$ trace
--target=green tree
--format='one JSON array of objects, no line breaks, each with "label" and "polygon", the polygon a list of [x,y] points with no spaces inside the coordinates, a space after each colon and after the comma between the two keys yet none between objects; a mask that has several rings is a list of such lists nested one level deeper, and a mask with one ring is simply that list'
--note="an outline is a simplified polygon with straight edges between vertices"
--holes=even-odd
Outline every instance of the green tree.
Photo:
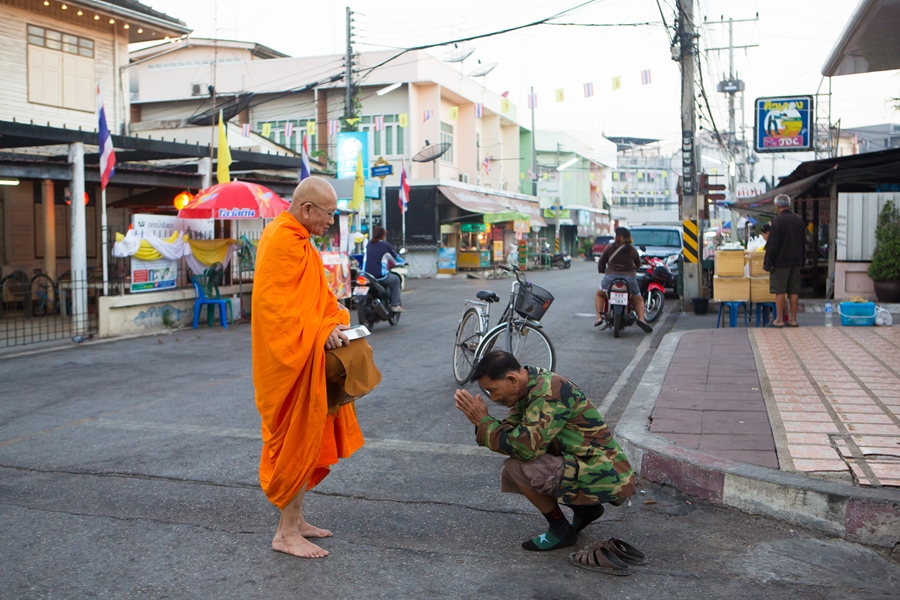
[{"label": "green tree", "polygon": [[879,215],[878,224],[875,231],[876,243],[868,273],[872,280],[879,282],[895,281],[900,280],[900,212],[894,202],[889,199],[885,204]]}]

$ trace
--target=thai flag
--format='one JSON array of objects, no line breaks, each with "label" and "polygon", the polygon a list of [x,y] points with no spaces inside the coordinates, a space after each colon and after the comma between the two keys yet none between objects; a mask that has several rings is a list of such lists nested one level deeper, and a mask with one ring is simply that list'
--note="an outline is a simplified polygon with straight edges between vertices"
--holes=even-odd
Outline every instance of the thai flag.
[{"label": "thai flag", "polygon": [[535,180],[536,178],[535,174],[530,166],[526,175],[526,179],[531,180]]},{"label": "thai flag", "polygon": [[589,82],[584,84],[584,96],[587,98],[592,97],[594,93],[593,87],[593,83]]},{"label": "thai flag", "polygon": [[308,136],[304,135],[303,137],[301,153],[301,164],[299,176],[299,180],[302,181],[310,176],[310,166],[308,142]]},{"label": "thai flag", "polygon": [[483,162],[483,166],[485,174],[490,175],[491,173],[491,160],[490,155],[486,155],[484,160]]},{"label": "thai flag", "polygon": [[433,115],[433,111],[431,110],[426,110],[425,112],[424,110],[424,115],[423,122],[425,122],[429,120]]},{"label": "thai flag", "polygon": [[528,108],[531,109],[537,108],[537,98],[536,94],[531,94],[529,95],[528,96]]},{"label": "thai flag", "polygon": [[328,125],[329,127],[328,131],[329,135],[335,135],[338,133],[339,129],[339,121],[337,120],[332,120],[331,122],[330,120]]},{"label": "thai flag", "polygon": [[376,116],[373,118],[374,124],[374,131],[382,131],[384,128],[384,116]]},{"label": "thai flag", "polygon": [[483,118],[484,104],[482,103],[476,103],[475,106],[475,118]]},{"label": "thai flag", "polygon": [[242,136],[246,138],[249,137],[250,133],[250,123],[246,123],[242,125]]},{"label": "thai flag", "polygon": [[291,138],[293,134],[294,125],[292,122],[288,122],[285,124],[284,133],[286,139],[287,139]]},{"label": "thai flag", "polygon": [[408,207],[410,188],[405,169],[405,160],[402,164],[400,184],[398,196],[398,204],[402,215],[407,211]]},{"label": "thai flag", "polygon": [[102,97],[100,82],[98,80],[97,87],[97,106],[99,123],[98,124],[98,144],[100,151],[101,190],[106,188],[110,177],[114,176],[116,160],[110,133],[107,124]]},{"label": "thai flag", "polygon": [[651,72],[648,68],[648,70],[645,70],[641,71],[642,86],[643,85],[647,85],[651,83]]}]

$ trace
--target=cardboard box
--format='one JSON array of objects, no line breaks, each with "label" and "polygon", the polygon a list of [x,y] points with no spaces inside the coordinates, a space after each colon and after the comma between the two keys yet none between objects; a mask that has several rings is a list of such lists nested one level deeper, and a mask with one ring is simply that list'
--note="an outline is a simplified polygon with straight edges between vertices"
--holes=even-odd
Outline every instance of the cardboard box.
[{"label": "cardboard box", "polygon": [[763,264],[765,256],[765,252],[752,252],[750,255],[750,277],[767,277],[770,275],[765,271],[763,269]]},{"label": "cardboard box", "polygon": [[750,282],[750,298],[752,302],[775,302],[775,294],[770,293],[770,279],[768,275],[764,277],[751,277]]},{"label": "cardboard box", "polygon": [[717,275],[713,277],[713,299],[717,301],[745,301],[750,300],[750,278],[742,277],[721,277]]},{"label": "cardboard box", "polygon": [[715,254],[715,275],[723,277],[744,277],[744,251],[742,250],[717,250]]}]

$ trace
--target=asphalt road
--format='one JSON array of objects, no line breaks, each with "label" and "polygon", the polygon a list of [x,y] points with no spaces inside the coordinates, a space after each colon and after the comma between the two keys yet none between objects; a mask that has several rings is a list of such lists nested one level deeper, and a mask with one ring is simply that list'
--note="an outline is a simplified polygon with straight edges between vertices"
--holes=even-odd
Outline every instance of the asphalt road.
[{"label": "asphalt road", "polygon": [[[482,288],[508,294],[508,280],[412,280],[402,300],[407,310],[396,327],[379,324],[370,340],[385,381],[357,406],[367,445],[307,496],[306,513],[311,523],[332,529],[336,537],[321,543],[332,555],[312,562],[276,553],[269,548],[278,514],[258,488],[259,421],[253,401],[248,328],[184,330],[161,336],[87,345],[71,349],[0,359],[0,598],[469,598],[590,599],[899,598],[900,565],[875,551],[771,520],[707,504],[660,486],[644,485],[628,505],[611,509],[579,539],[581,545],[617,536],[645,551],[651,562],[630,577],[612,577],[574,568],[565,560],[569,550],[546,553],[523,552],[519,543],[545,529],[545,521],[522,497],[497,492],[501,457],[475,447],[472,427],[453,406],[452,343],[464,299]],[[594,265],[577,261],[570,271],[528,274],[558,298],[543,321],[558,351],[559,371],[581,386],[615,424],[664,331],[677,319],[674,314],[650,337],[631,327],[617,340],[592,328]]]}]

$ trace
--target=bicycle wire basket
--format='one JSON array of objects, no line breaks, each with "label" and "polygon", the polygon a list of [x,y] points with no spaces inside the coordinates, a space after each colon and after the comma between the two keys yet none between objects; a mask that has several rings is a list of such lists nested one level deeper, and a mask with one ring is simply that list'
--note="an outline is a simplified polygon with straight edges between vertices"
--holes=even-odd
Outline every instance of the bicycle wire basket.
[{"label": "bicycle wire basket", "polygon": [[546,312],[554,300],[554,296],[547,290],[539,286],[527,282],[519,286],[515,301],[514,308],[517,313],[523,317],[539,321]]}]

